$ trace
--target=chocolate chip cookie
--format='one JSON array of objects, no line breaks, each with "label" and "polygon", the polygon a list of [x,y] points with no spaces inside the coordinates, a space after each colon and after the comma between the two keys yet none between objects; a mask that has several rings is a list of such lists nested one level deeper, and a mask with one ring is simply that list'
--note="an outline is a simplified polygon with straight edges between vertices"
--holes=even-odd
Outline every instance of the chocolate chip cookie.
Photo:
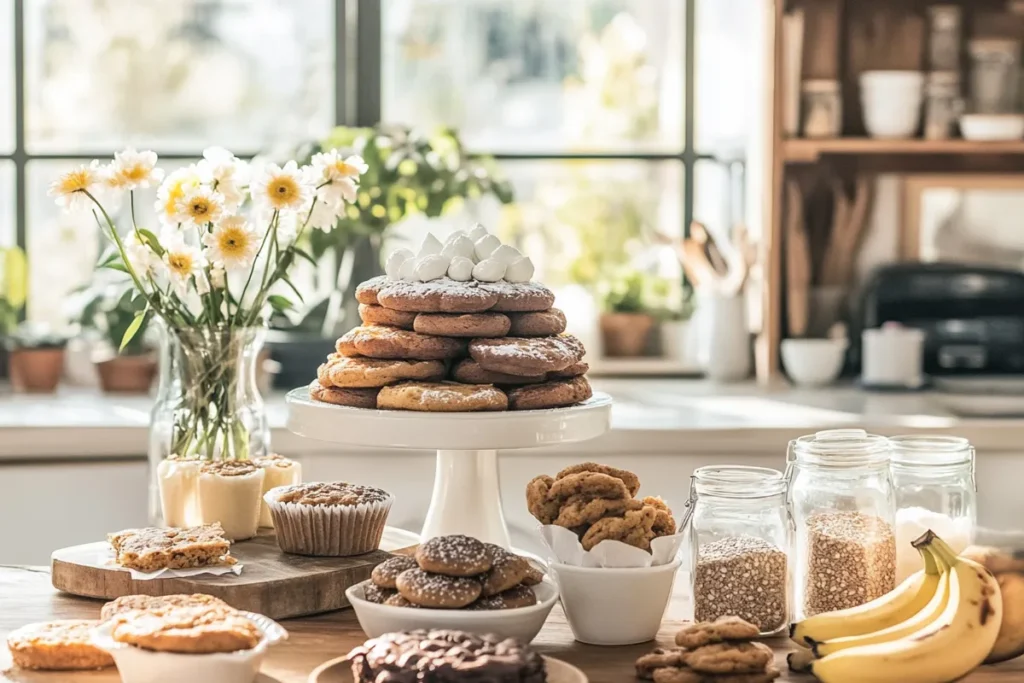
[{"label": "chocolate chip cookie", "polygon": [[757,637],[759,633],[759,627],[736,616],[724,616],[713,622],[706,622],[691,624],[681,629],[675,636],[675,641],[677,645],[693,650],[707,645],[729,641],[738,641],[749,640]]},{"label": "chocolate chip cookie", "polygon": [[415,560],[423,571],[461,577],[478,576],[487,572],[491,569],[494,559],[490,545],[466,535],[449,535],[433,538],[423,543],[416,549]]},{"label": "chocolate chip cookie", "polygon": [[511,322],[506,315],[494,312],[459,314],[439,313],[421,313],[416,315],[413,328],[417,332],[424,334],[452,337],[479,338],[504,337],[509,333]]},{"label": "chocolate chip cookie", "polygon": [[552,524],[557,517],[561,507],[561,501],[550,496],[550,489],[555,480],[551,477],[546,475],[539,475],[527,483],[526,492],[527,508],[531,515],[542,524]]},{"label": "chocolate chip cookie", "polygon": [[684,665],[682,654],[686,651],[679,649],[669,649],[657,648],[651,652],[642,656],[636,660],[635,667],[637,677],[646,680],[652,680],[654,671],[661,668],[670,667],[679,667]]},{"label": "chocolate chip cookie", "polygon": [[595,498],[618,499],[626,499],[630,497],[628,489],[623,481],[617,477],[598,472],[582,471],[556,478],[550,486],[548,494],[549,498],[558,500],[563,504],[574,496],[586,496]]},{"label": "chocolate chip cookie", "polygon": [[480,597],[481,583],[474,578],[450,576],[431,573],[418,568],[406,570],[397,577],[396,583],[399,593],[407,600],[421,607],[448,609],[457,609],[469,605]]},{"label": "chocolate chip cookie", "polygon": [[561,479],[571,475],[589,472],[602,474],[616,478],[623,482],[627,489],[630,496],[636,496],[640,488],[640,481],[638,476],[633,472],[626,470],[592,462],[584,462],[565,468],[556,474],[556,479]]},{"label": "chocolate chip cookie", "polygon": [[336,349],[339,354],[350,357],[363,356],[379,359],[431,360],[442,360],[454,358],[464,354],[466,347],[465,341],[453,338],[430,336],[407,330],[379,325],[364,325],[350,330],[337,341]]},{"label": "chocolate chip cookie", "polygon": [[639,510],[629,510],[621,517],[606,517],[596,522],[586,531],[581,540],[581,544],[585,550],[590,550],[599,543],[605,540],[616,540],[644,550],[650,550],[650,542],[654,536],[652,529],[655,517],[653,508],[646,506]]},{"label": "chocolate chip cookie", "polygon": [[684,666],[676,668],[666,667],[654,670],[652,677],[655,683],[770,683],[779,677],[781,673],[773,667],[768,667],[765,671],[746,674],[727,674],[717,675],[701,673]]},{"label": "chocolate chip cookie", "polygon": [[557,516],[552,523],[567,528],[574,528],[595,523],[606,516],[615,516],[624,513],[627,507],[627,499],[623,498],[609,499],[583,495],[571,497],[562,504]]},{"label": "chocolate chip cookie", "polygon": [[711,674],[747,674],[763,672],[774,659],[774,654],[769,646],[758,642],[725,642],[707,645],[685,652],[684,663],[695,671]]}]

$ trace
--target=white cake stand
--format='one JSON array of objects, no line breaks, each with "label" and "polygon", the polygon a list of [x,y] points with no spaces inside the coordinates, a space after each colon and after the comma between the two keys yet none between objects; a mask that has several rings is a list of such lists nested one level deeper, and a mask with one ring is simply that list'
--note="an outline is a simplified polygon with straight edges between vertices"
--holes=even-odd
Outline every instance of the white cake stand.
[{"label": "white cake stand", "polygon": [[510,549],[510,538],[502,510],[497,457],[497,449],[521,449],[582,441],[598,437],[610,427],[611,399],[607,394],[597,393],[584,403],[566,408],[546,410],[467,413],[438,413],[372,410],[331,405],[310,399],[306,388],[298,388],[287,394],[288,414],[287,428],[296,434],[323,441],[368,447],[437,450],[437,463],[432,498],[422,531],[422,539],[451,534],[466,534]]}]

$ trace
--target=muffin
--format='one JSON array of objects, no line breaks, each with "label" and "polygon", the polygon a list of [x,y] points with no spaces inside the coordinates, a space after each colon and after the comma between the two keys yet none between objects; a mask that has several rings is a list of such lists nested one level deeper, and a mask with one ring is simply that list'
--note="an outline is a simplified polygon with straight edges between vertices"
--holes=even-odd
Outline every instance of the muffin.
[{"label": "muffin", "polygon": [[273,488],[298,484],[302,481],[300,463],[277,454],[271,454],[255,459],[253,463],[264,470],[265,475],[261,495],[261,506],[259,526],[273,528],[273,523],[268,506],[262,499],[263,495]]},{"label": "muffin", "polygon": [[392,494],[377,488],[342,482],[320,482],[278,487],[271,490],[263,497],[269,508],[280,548],[287,553],[317,556],[347,556],[363,554],[378,549],[393,499]]}]

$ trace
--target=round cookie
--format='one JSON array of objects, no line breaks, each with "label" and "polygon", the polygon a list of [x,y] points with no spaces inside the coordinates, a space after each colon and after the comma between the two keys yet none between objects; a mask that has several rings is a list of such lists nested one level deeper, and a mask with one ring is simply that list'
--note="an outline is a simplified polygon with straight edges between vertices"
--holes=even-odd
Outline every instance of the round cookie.
[{"label": "round cookie", "polygon": [[469,611],[489,611],[507,609],[504,601],[498,594],[486,597],[482,597],[469,605],[465,609]]},{"label": "round cookie", "polygon": [[546,382],[547,375],[543,374],[533,375],[514,375],[486,370],[470,357],[459,361],[452,370],[452,378],[457,381],[468,384],[485,384],[514,385]]},{"label": "round cookie", "polygon": [[404,571],[414,568],[418,566],[416,561],[413,557],[402,555],[396,555],[379,564],[372,570],[371,577],[373,584],[382,588],[395,589],[397,576]]},{"label": "round cookie", "polygon": [[423,412],[453,412],[502,411],[507,409],[507,396],[501,390],[489,385],[476,385],[447,382],[406,382],[399,384],[383,387],[377,397],[377,407],[381,409],[418,411]]},{"label": "round cookie", "polygon": [[464,337],[471,338],[482,337],[489,338],[506,336],[509,332],[511,323],[508,317],[500,313],[485,312],[481,313],[454,314],[448,313],[421,313],[416,315],[413,328],[416,332],[423,334],[451,337]]},{"label": "round cookie", "polygon": [[585,550],[590,550],[603,540],[617,540],[644,550],[649,550],[650,542],[654,535],[652,529],[655,518],[655,511],[653,507],[646,506],[639,510],[629,510],[621,517],[608,517],[595,522],[586,532],[581,540],[581,544]]},{"label": "round cookie", "polygon": [[397,590],[393,588],[381,587],[371,581],[364,583],[364,598],[369,602],[377,604],[384,604],[387,600],[393,596],[398,595]]},{"label": "round cookie", "polygon": [[592,389],[585,377],[576,377],[571,379],[551,381],[539,384],[521,386],[509,389],[507,393],[510,410],[532,410],[547,409],[571,406],[582,402],[592,397]]},{"label": "round cookie", "polygon": [[508,590],[520,584],[525,577],[529,569],[526,559],[510,552],[499,546],[487,543],[486,548],[490,551],[493,567],[482,576],[482,596],[486,597],[493,596]]},{"label": "round cookie", "polygon": [[573,528],[592,524],[605,517],[621,514],[627,509],[627,499],[620,498],[616,499],[597,498],[584,495],[570,497],[562,506],[553,524],[567,528]]},{"label": "round cookie", "polygon": [[655,670],[667,667],[680,667],[684,666],[682,656],[684,650],[678,649],[670,649],[656,648],[655,650],[638,658],[635,663],[635,668],[637,677],[642,679],[651,680]]},{"label": "round cookie", "polygon": [[407,600],[421,607],[448,609],[456,609],[464,607],[472,603],[480,596],[481,588],[480,582],[472,578],[452,576],[430,573],[420,569],[409,569],[399,575],[396,582],[399,593]]},{"label": "round cookie", "polygon": [[554,481],[550,476],[540,475],[528,482],[526,489],[526,495],[528,511],[542,524],[552,524],[559,514],[562,502],[549,496],[550,489]]},{"label": "round cookie", "polygon": [[413,608],[419,608],[420,606],[408,600],[399,593],[395,593],[395,594],[386,599],[383,604],[396,607]]},{"label": "round cookie", "polygon": [[375,302],[385,307],[401,311],[423,313],[475,313],[488,311],[500,300],[497,292],[484,289],[476,281],[460,282],[446,277],[426,282],[410,281],[390,281],[378,291]]},{"label": "round cookie", "polygon": [[229,604],[218,598],[204,594],[172,594],[160,596],[138,595],[125,595],[105,604],[100,612],[100,619],[105,621],[119,614],[137,610],[147,611],[174,607],[189,606],[200,606],[204,605],[225,608],[230,608]]},{"label": "round cookie", "polygon": [[737,616],[724,616],[713,622],[704,622],[692,624],[683,627],[675,636],[675,641],[677,645],[693,650],[711,644],[734,640],[748,640],[756,638],[759,633],[759,628]]},{"label": "round cookie", "polygon": [[109,653],[92,644],[90,632],[102,622],[96,621],[71,619],[29,624],[13,631],[7,636],[7,644],[14,664],[24,669],[60,671],[98,669],[113,666],[114,662]]},{"label": "round cookie", "polygon": [[378,304],[378,293],[391,281],[385,276],[378,276],[365,281],[357,286],[355,294],[356,299],[360,304],[373,305]]},{"label": "round cookie", "polygon": [[542,583],[545,574],[544,570],[536,565],[533,561],[527,559],[528,568],[527,572],[522,581],[523,585],[532,586]]},{"label": "round cookie", "polygon": [[315,380],[309,386],[310,397],[314,400],[335,405],[368,409],[377,409],[377,400],[379,389],[373,388],[347,388],[325,387]]},{"label": "round cookie", "polygon": [[579,361],[560,371],[549,372],[547,375],[547,380],[568,379],[584,375],[589,371],[589,364],[583,361]]},{"label": "round cookie", "polygon": [[359,357],[339,356],[333,360],[329,360],[318,373],[321,385],[339,388],[377,388],[405,380],[438,380],[444,377],[446,370],[445,364],[438,360],[394,360]]},{"label": "round cookie", "polygon": [[545,286],[537,282],[519,283],[511,283],[504,281],[489,283],[480,283],[481,288],[496,295],[497,300],[490,310],[501,312],[534,312],[545,311],[551,308],[555,299],[554,294]]},{"label": "round cookie", "polygon": [[414,320],[417,314],[387,308],[377,305],[360,303],[358,309],[359,314],[361,319],[364,324],[373,325],[384,325],[396,327],[403,329],[412,330]]},{"label": "round cookie", "polygon": [[621,479],[605,474],[597,472],[577,472],[554,480],[551,484],[548,491],[548,498],[557,501],[560,506],[570,499],[577,496],[593,498],[621,499],[627,499],[631,497],[628,489]]},{"label": "round cookie", "polygon": [[454,358],[464,354],[466,347],[465,341],[457,339],[425,335],[411,331],[385,326],[369,325],[354,328],[337,340],[336,347],[339,354],[350,357],[363,356],[379,359],[431,360],[442,360]]},{"label": "round cookie", "polygon": [[474,577],[489,571],[493,565],[492,553],[488,545],[474,538],[465,535],[458,534],[433,538],[420,545],[416,550],[415,559],[421,569],[428,572],[460,577]]},{"label": "round cookie", "polygon": [[537,375],[562,370],[579,361],[585,352],[582,344],[573,335],[563,335],[555,337],[508,337],[492,339],[475,339],[469,343],[469,355],[485,369],[515,375]]},{"label": "round cookie", "polygon": [[762,672],[774,661],[774,654],[769,646],[758,642],[724,642],[704,646],[687,652],[683,655],[685,664],[696,671],[708,674],[746,674]]},{"label": "round cookie", "polygon": [[540,336],[552,336],[561,334],[565,331],[567,323],[564,313],[555,307],[545,311],[510,313],[511,326],[508,335],[525,337]]},{"label": "round cookie", "polygon": [[640,481],[638,476],[633,472],[626,470],[592,462],[584,462],[565,468],[556,474],[555,479],[561,479],[570,475],[588,472],[592,472],[604,474],[614,477],[622,481],[626,486],[631,496],[635,497],[640,489]]},{"label": "round cookie", "polygon": [[506,609],[512,609],[531,606],[537,603],[536,595],[531,588],[523,585],[518,585],[499,594],[504,604]]}]

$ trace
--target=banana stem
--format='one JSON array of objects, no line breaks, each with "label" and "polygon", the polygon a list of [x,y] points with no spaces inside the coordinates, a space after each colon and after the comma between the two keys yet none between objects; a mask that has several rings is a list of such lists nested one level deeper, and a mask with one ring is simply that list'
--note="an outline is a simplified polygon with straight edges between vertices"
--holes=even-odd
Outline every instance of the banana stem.
[{"label": "banana stem", "polygon": [[917,548],[923,560],[925,573],[931,575],[939,574],[942,570],[942,568],[935,558],[929,547],[919,547]]},{"label": "banana stem", "polygon": [[954,567],[959,561],[958,555],[937,535],[929,529],[920,537],[912,542],[912,545],[919,550],[926,550],[931,552],[936,559],[950,568]]}]

